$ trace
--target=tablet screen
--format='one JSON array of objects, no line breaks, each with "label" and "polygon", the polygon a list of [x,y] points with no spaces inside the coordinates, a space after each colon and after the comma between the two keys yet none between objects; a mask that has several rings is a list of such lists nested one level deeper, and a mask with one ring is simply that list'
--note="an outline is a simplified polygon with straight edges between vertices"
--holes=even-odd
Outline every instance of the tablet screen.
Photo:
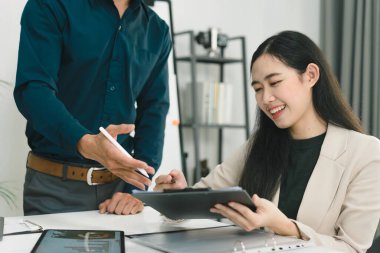
[{"label": "tablet screen", "polygon": [[124,233],[121,231],[100,231],[78,230],[45,230],[42,234],[32,251],[32,253],[49,253],[53,252],[68,253],[79,253],[83,252],[102,253],[120,253],[124,252]]}]

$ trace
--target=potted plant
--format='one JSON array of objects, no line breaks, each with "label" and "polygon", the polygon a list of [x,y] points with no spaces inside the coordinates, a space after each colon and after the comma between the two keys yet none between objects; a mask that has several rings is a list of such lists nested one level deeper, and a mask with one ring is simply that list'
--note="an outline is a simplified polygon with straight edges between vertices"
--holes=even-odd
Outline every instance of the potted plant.
[{"label": "potted plant", "polygon": [[8,189],[7,188],[5,182],[0,182],[0,199],[4,200],[4,202],[8,204],[9,206],[13,206],[15,205],[15,201],[14,203],[15,197],[16,197],[14,193]]}]

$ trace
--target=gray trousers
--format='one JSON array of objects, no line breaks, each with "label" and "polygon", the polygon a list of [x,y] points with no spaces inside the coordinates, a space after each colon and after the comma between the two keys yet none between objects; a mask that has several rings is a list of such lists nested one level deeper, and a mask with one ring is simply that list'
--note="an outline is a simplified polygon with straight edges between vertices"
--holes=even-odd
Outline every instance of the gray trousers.
[{"label": "gray trousers", "polygon": [[28,168],[27,169],[25,177],[23,206],[24,210],[24,215],[33,215],[55,213],[93,210],[97,210],[100,203],[107,199],[112,197],[113,193],[124,190],[125,182],[120,179],[108,184],[90,186],[85,182],[80,181],[64,180],[60,178],[44,174]]}]

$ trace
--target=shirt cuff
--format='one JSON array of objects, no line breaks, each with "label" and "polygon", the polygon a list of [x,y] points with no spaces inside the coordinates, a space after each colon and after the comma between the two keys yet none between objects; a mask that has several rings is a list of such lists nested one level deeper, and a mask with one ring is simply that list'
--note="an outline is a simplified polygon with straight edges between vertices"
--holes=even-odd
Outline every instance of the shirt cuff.
[{"label": "shirt cuff", "polygon": [[65,149],[70,151],[74,151],[77,155],[79,157],[83,158],[83,156],[79,153],[77,149],[77,145],[80,139],[86,134],[92,134],[89,130],[82,126],[77,120],[70,122],[67,124],[63,124],[61,125],[60,134],[60,138],[61,146]]}]

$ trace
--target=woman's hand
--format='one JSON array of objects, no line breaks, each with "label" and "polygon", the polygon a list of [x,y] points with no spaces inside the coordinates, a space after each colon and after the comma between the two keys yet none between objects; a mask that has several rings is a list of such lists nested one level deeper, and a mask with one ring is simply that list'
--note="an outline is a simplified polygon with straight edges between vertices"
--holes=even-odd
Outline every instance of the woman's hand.
[{"label": "woman's hand", "polygon": [[167,175],[161,175],[157,177],[155,181],[156,183],[155,188],[154,186],[154,191],[159,191],[165,189],[182,189],[187,187],[187,183],[182,171],[178,170],[173,170]]},{"label": "woman's hand", "polygon": [[300,238],[300,233],[297,226],[289,219],[271,202],[263,198],[259,198],[256,194],[252,196],[252,201],[256,208],[256,212],[254,212],[249,208],[239,203],[234,202],[230,202],[227,206],[221,204],[217,204],[209,210],[214,213],[218,213],[231,220],[231,221],[245,230],[248,231],[262,227],[266,227],[270,229],[275,233],[280,235],[289,236],[295,236]]}]

